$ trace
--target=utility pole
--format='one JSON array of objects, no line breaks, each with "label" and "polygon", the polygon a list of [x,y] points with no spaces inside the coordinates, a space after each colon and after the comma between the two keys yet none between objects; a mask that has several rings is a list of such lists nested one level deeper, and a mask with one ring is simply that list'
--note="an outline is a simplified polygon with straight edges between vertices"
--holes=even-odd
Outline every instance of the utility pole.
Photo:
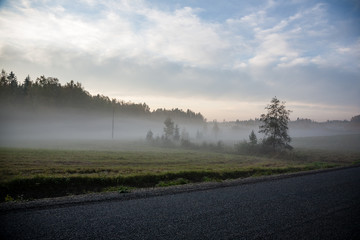
[{"label": "utility pole", "polygon": [[113,105],[113,109],[112,122],[112,139],[114,139],[114,121],[115,109]]}]

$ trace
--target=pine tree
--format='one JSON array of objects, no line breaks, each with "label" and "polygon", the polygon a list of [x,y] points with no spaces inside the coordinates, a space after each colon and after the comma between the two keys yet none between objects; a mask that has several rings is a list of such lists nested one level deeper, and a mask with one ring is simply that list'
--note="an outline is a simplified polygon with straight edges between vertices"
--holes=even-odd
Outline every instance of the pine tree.
[{"label": "pine tree", "polygon": [[11,71],[9,75],[7,77],[8,82],[9,82],[12,89],[14,89],[18,87],[18,83],[17,78],[13,72]]},{"label": "pine tree", "polygon": [[252,130],[251,134],[249,136],[249,140],[251,145],[256,145],[257,143],[257,137],[255,133],[254,134],[254,130]]},{"label": "pine tree", "polygon": [[28,75],[25,79],[22,87],[23,87],[24,94],[27,95],[28,95],[29,91],[31,87],[32,83],[30,76]]},{"label": "pine tree", "polygon": [[4,69],[3,68],[0,74],[0,86],[7,86],[8,84],[7,75]]}]

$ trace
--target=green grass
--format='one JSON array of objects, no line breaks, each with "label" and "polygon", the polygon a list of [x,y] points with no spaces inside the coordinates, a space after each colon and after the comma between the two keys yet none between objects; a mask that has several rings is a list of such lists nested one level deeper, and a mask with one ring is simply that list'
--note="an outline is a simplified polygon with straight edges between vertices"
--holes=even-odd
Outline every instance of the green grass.
[{"label": "green grass", "polygon": [[360,162],[360,152],[354,152],[315,150],[296,150],[290,153],[252,156],[227,153],[210,152],[167,148],[159,148],[137,145],[132,145],[132,148],[116,148],[116,142],[112,142],[113,148],[90,148],[95,150],[75,149],[70,150],[58,149],[36,149],[0,148],[0,201],[5,201],[60,196],[92,192],[109,191],[128,192],[133,188],[177,185],[194,182],[217,181],[228,179],[277,174],[350,165]]},{"label": "green grass", "polygon": [[353,152],[360,152],[360,134],[352,134],[350,135],[344,135],[328,136],[308,137],[304,137],[294,138],[291,144],[297,149],[301,148],[305,149],[324,150],[332,151]]},{"label": "green grass", "polygon": [[164,187],[178,185],[183,185],[191,182],[187,179],[183,178],[177,178],[179,179],[165,181],[161,181],[155,185],[157,186],[155,187]]},{"label": "green grass", "polygon": [[6,149],[2,148],[0,151],[0,183],[20,178],[32,178],[37,176],[48,177],[75,177],[73,176],[100,177],[131,176],[172,172],[191,171],[230,171],[234,169],[255,168],[276,168],[308,165],[317,162],[322,162],[328,164],[343,165],[350,164],[360,159],[358,153],[336,153],[318,150],[308,150],[284,155],[278,154],[274,154],[271,156],[252,156],[223,153],[169,149],[162,149],[156,152],[104,151],[64,150],[18,149]]}]

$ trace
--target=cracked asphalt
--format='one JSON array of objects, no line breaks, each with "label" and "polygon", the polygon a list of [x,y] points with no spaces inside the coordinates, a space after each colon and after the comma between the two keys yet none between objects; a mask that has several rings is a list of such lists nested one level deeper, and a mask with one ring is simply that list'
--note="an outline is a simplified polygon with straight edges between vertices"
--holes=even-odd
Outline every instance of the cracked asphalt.
[{"label": "cracked asphalt", "polygon": [[59,205],[37,208],[20,208],[12,210],[0,211],[0,239],[7,239],[360,239],[360,167],[350,168],[304,175],[298,175],[293,177],[251,182],[244,184],[190,191],[176,192],[172,194],[154,195],[142,198],[128,199],[115,199],[100,201]]}]

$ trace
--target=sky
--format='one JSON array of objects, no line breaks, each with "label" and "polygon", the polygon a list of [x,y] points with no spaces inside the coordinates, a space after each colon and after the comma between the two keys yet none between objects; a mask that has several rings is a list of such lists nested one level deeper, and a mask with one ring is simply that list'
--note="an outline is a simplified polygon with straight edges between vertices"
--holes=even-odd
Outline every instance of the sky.
[{"label": "sky", "polygon": [[259,118],[273,97],[285,102],[287,109],[292,110],[291,119],[308,118],[316,121],[337,120],[350,120],[352,116],[360,114],[360,2],[356,0],[330,0],[326,1],[306,0],[254,0],[250,1],[230,0],[156,0],[152,1],[134,0],[102,0],[66,0],[60,1],[38,0],[30,1],[0,0],[0,67],[8,72],[13,71],[21,82],[29,75],[34,82],[38,76],[57,77],[63,85],[71,80],[80,82],[90,94],[100,94],[121,100],[148,104],[152,110],[159,108],[178,108],[202,113],[208,120],[229,121]]}]

